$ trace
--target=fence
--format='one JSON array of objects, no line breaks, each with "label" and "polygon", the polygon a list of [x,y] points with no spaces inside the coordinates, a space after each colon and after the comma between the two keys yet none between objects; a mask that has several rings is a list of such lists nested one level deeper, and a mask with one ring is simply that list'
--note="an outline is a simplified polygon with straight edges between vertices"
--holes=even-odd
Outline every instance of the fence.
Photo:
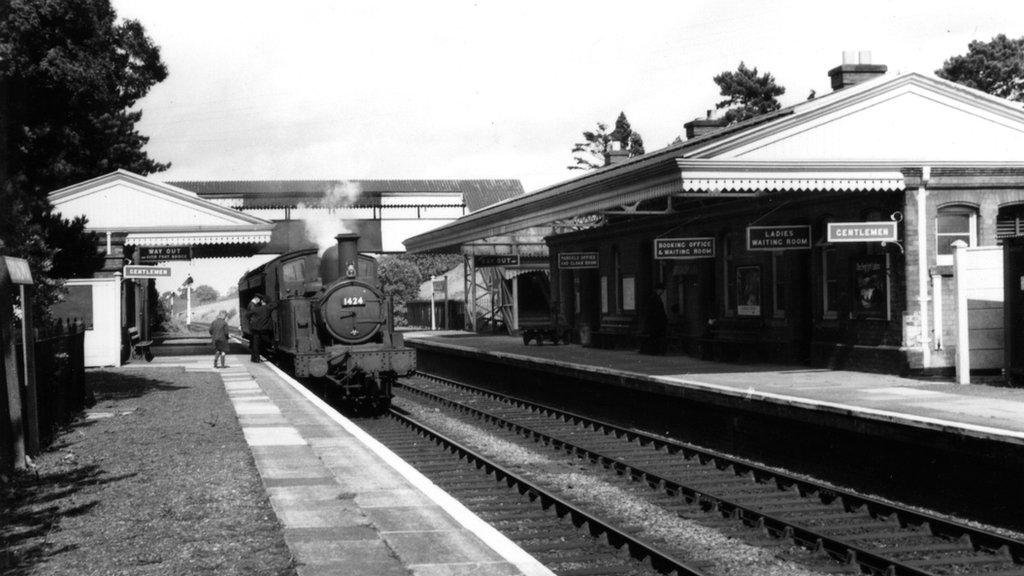
[{"label": "fence", "polygon": [[[434,311],[437,329],[444,329],[461,330],[465,328],[465,306],[463,301],[447,301],[447,309],[448,313],[447,324],[445,322],[445,300],[434,302]],[[407,317],[408,325],[414,327],[431,328],[431,301],[413,301],[407,303]]]},{"label": "fence", "polygon": [[[85,327],[76,321],[68,323],[57,322],[51,326],[35,332],[34,355],[37,418],[40,450],[44,449],[52,443],[60,426],[71,421],[78,412],[84,408],[87,402],[87,393],[85,385],[84,354]],[[24,388],[23,342],[19,339],[17,344],[18,354],[19,384]],[[29,415],[28,394],[22,394],[22,405],[23,423],[31,422]]]}]

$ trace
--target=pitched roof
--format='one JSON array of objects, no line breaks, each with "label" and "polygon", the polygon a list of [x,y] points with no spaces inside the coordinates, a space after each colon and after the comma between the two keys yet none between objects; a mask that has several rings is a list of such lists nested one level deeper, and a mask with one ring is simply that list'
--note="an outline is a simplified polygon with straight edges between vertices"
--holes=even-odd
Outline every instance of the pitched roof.
[{"label": "pitched roof", "polygon": [[[859,179],[865,171],[894,171],[904,166],[932,166],[996,168],[1000,165],[1024,166],[1013,153],[1024,134],[1024,115],[1019,105],[936,77],[913,73],[895,76],[883,76],[800,103],[588,173],[497,204],[406,240],[406,248],[412,252],[450,249],[467,242],[632,203],[681,193],[691,172],[702,170],[702,163],[726,162],[731,165],[714,168],[722,173],[774,170],[780,161],[796,162],[800,170],[817,177],[817,171],[849,170],[850,178]],[[887,113],[871,117],[879,127],[867,149],[827,156],[838,143],[855,142],[836,131],[865,132],[865,128],[857,126],[858,112],[874,108],[881,111],[890,102]],[[988,153],[985,146],[972,151],[970,145],[1002,133],[1000,154],[987,158],[977,158]],[[958,120],[959,131],[928,118],[921,119],[923,106],[912,107],[922,102],[945,118]],[[931,122],[927,131],[899,132],[896,125]],[[882,142],[891,149],[916,139],[922,146],[905,145],[897,151],[880,151]],[[823,126],[833,131],[830,139],[814,138],[824,133]]]},{"label": "pitched roof", "polygon": [[294,206],[300,202],[307,205],[314,204],[332,190],[339,188],[347,188],[358,191],[364,198],[356,204],[377,205],[382,194],[418,194],[461,193],[467,209],[471,212],[503,200],[523,195],[524,190],[520,181],[513,179],[488,179],[484,180],[265,180],[243,181],[175,181],[168,184],[193,192],[206,199],[242,198],[244,207]]}]

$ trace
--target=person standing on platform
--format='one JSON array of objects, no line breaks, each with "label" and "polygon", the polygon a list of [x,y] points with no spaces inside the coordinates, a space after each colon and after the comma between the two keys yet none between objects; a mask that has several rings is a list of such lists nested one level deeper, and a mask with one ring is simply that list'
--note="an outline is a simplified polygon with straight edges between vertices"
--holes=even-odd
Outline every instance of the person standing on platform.
[{"label": "person standing on platform", "polygon": [[228,326],[226,321],[227,311],[220,311],[218,316],[210,325],[209,330],[214,348],[214,368],[226,368],[226,355],[229,349],[228,330]]},{"label": "person standing on platform", "polygon": [[667,317],[664,302],[664,285],[659,283],[647,300],[645,308],[644,327],[644,338],[639,353],[654,355],[664,355],[667,350]]},{"label": "person standing on platform", "polygon": [[272,336],[272,325],[271,312],[273,307],[266,304],[263,295],[257,294],[249,305],[247,310],[250,333],[250,344],[251,362],[257,363],[261,361],[261,353],[267,348]]}]

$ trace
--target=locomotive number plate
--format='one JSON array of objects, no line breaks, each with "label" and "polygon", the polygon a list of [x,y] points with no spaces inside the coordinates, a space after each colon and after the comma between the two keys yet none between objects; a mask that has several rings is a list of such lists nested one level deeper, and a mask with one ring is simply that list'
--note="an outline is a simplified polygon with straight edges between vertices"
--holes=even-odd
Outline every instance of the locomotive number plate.
[{"label": "locomotive number plate", "polygon": [[345,297],[342,301],[342,307],[348,307],[365,306],[364,297]]}]

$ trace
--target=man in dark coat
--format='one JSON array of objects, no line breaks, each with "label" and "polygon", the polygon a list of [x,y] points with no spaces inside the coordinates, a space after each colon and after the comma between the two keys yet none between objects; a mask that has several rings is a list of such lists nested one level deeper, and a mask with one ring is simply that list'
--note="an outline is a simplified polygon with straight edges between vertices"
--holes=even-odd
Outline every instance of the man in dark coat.
[{"label": "man in dark coat", "polygon": [[641,354],[661,355],[665,354],[667,349],[667,317],[664,302],[664,284],[657,284],[645,304],[644,331],[644,338],[640,350]]},{"label": "man in dark coat", "polygon": [[229,349],[229,343],[228,326],[226,322],[226,311],[221,311],[216,319],[211,323],[209,330],[214,348],[214,368],[226,368],[226,354]]},{"label": "man in dark coat", "polygon": [[250,332],[250,358],[252,362],[260,363],[261,351],[268,347],[273,335],[273,328],[271,316],[272,306],[266,304],[262,295],[257,294],[248,306],[247,312]]}]

